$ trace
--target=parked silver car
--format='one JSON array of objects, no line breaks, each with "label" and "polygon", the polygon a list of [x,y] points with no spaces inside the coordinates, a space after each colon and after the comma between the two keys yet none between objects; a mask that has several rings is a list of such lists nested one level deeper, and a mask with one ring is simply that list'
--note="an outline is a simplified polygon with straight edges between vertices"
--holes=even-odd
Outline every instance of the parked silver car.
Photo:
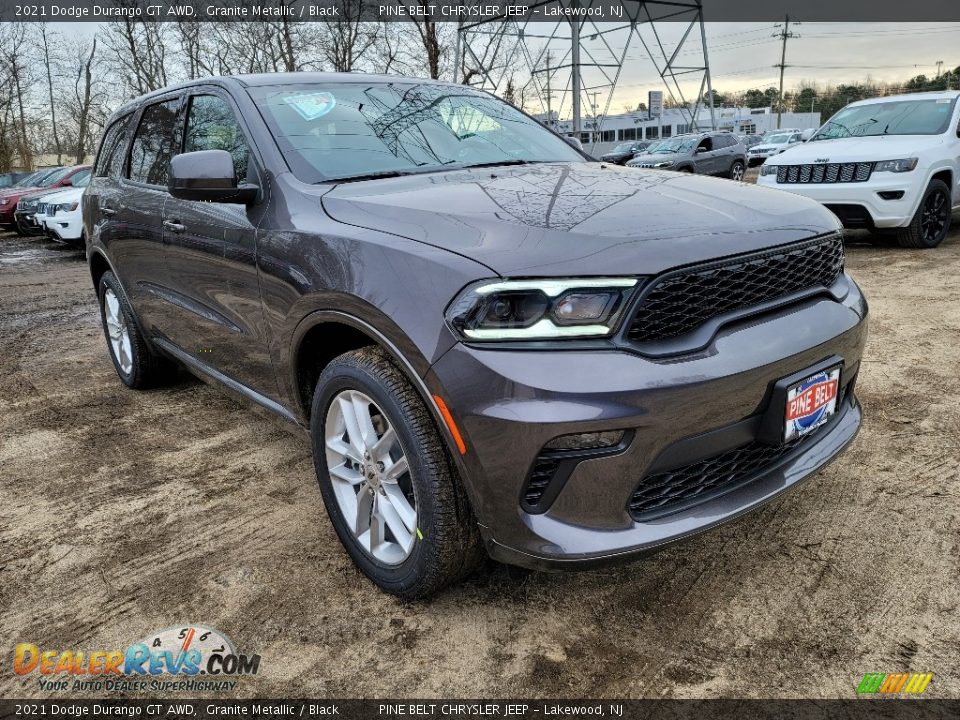
[{"label": "parked silver car", "polygon": [[743,179],[746,166],[746,150],[738,136],[727,132],[706,132],[702,133],[681,135],[661,141],[651,152],[637,156],[625,164],[629,167],[653,168],[727,177],[738,181]]}]

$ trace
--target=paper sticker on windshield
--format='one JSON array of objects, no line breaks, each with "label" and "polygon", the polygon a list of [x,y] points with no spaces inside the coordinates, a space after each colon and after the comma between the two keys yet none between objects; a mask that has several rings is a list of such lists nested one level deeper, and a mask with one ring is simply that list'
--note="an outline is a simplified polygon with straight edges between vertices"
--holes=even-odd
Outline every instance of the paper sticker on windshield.
[{"label": "paper sticker on windshield", "polygon": [[320,92],[316,93],[294,95],[283,98],[285,102],[296,110],[300,116],[309,121],[317,119],[330,112],[335,106],[336,102],[334,96],[328,92]]}]

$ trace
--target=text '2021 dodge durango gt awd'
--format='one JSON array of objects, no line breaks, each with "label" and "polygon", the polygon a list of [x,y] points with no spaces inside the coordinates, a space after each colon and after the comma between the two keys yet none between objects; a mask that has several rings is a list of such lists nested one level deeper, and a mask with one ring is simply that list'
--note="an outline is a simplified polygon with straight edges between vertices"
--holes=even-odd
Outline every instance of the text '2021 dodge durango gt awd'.
[{"label": "text '2021 dodge durango gt awd'", "polygon": [[723,180],[656,170],[638,171],[596,163],[532,119],[491,95],[462,86],[378,76],[297,73],[209,79],[155,92],[123,107],[109,121],[83,203],[87,252],[111,358],[122,381],[134,389],[157,384],[176,362],[310,429],[320,490],[333,525],[353,561],[381,588],[404,597],[422,597],[468,574],[488,554],[499,561],[534,568],[577,568],[640,555],[728,520],[776,497],[829,462],[853,439],[862,419],[854,388],[866,335],[867,302],[844,270],[843,246],[836,216],[812,200]]}]

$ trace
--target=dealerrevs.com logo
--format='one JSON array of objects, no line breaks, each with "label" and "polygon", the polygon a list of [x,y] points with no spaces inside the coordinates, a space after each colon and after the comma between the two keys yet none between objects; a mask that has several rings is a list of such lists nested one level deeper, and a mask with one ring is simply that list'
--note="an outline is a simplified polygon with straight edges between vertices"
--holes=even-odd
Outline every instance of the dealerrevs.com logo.
[{"label": "dealerrevs.com logo", "polygon": [[933,673],[920,673],[902,672],[900,673],[866,673],[858,686],[856,691],[858,695],[897,695],[901,694],[908,695],[917,695],[922,694],[933,679]]},{"label": "dealerrevs.com logo", "polygon": [[202,691],[206,690],[229,691],[237,685],[236,676],[256,675],[260,668],[260,655],[238,653],[230,639],[215,629],[195,624],[187,624],[158,631],[123,649],[98,650],[48,649],[29,643],[22,643],[15,646],[13,668],[18,676],[37,676],[41,689],[47,691]]}]

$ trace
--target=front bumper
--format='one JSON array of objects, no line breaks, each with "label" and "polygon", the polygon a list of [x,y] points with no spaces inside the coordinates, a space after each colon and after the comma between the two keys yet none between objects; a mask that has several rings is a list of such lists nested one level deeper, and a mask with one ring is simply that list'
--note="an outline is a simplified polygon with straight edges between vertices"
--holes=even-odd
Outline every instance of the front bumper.
[{"label": "front bumper", "polygon": [[51,216],[46,216],[44,220],[44,224],[47,231],[59,240],[66,242],[74,242],[79,241],[82,236],[82,218],[79,212],[70,212],[66,213],[57,213]]},{"label": "front bumper", "polygon": [[[742,428],[765,413],[774,383],[836,355],[843,360],[841,387],[856,378],[866,337],[866,304],[856,285],[848,279],[850,290],[842,302],[819,297],[722,329],[707,348],[689,356],[655,360],[625,350],[585,351],[486,350],[457,344],[432,367],[426,381],[445,397],[468,443],[461,460],[465,483],[491,555],[500,561],[540,569],[580,568],[644,554],[737,517],[788,490],[833,459],[856,435],[862,416],[850,386],[836,417],[796,450],[736,488],[652,520],[634,521],[627,506],[646,472],[673,447],[697,448],[698,436],[712,434],[711,452],[725,449],[716,443],[743,441]],[[528,473],[546,443],[559,435],[608,430],[633,430],[632,442],[621,453],[580,461],[545,512],[529,513],[520,507]]]},{"label": "front bumper", "polygon": [[767,159],[779,153],[773,150],[755,152],[747,151],[747,161],[749,166],[761,164]]},{"label": "front bumper", "polygon": [[[848,227],[889,228],[903,227],[909,224],[917,209],[926,184],[918,181],[914,173],[873,173],[869,181],[856,183],[777,183],[775,174],[757,177],[757,185],[782,190],[807,197],[828,206],[840,208],[849,207],[862,208],[867,218],[866,223],[845,223]],[[880,196],[881,192],[896,193],[903,192],[902,198],[886,199]],[[843,213],[838,213],[843,221]]]},{"label": "front bumper", "polygon": [[16,225],[25,230],[35,230],[39,232],[43,230],[42,226],[36,221],[36,211],[24,211],[18,210],[14,213]]}]

